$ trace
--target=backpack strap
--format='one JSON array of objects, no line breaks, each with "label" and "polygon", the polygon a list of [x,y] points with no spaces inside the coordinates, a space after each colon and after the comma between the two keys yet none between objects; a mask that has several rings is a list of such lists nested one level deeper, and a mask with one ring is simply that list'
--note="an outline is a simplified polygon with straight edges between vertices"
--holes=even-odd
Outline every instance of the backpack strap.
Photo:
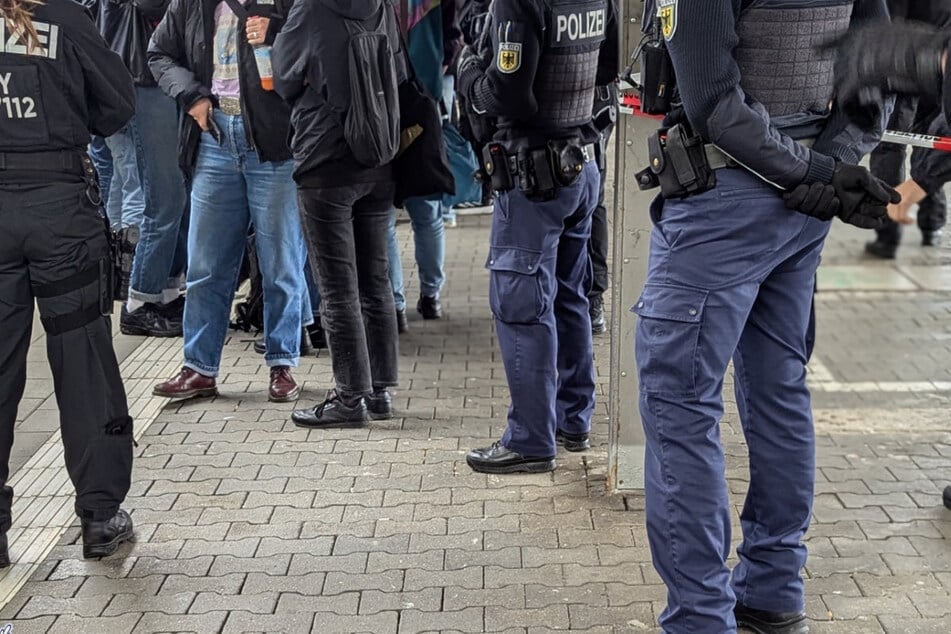
[{"label": "backpack strap", "polygon": [[231,9],[234,14],[240,19],[246,20],[249,16],[249,13],[246,7],[237,0],[225,0],[225,1]]}]

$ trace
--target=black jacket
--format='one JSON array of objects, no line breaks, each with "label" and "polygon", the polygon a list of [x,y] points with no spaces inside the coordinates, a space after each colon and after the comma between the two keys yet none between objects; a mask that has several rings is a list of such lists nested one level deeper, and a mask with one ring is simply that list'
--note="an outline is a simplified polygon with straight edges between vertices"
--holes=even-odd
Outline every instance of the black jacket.
[{"label": "black jacket", "polygon": [[0,118],[0,153],[35,152],[65,150],[85,151],[92,135],[109,136],[122,128],[134,114],[134,88],[128,72],[119,57],[106,46],[86,8],[71,0],[49,0],[33,9],[33,21],[41,37],[51,38],[47,45],[30,55],[23,54],[21,47],[0,42],[0,94],[7,104]]},{"label": "black jacket", "polygon": [[151,36],[164,14],[171,0],[98,0],[98,23],[100,32],[111,49],[120,55],[132,75],[137,86],[155,87],[156,82],[148,66],[147,50]]},{"label": "black jacket", "polygon": [[[214,12],[220,0],[173,0],[154,34],[148,49],[149,65],[161,89],[178,102],[180,112],[179,164],[188,172],[193,168],[202,131],[186,111],[201,98],[216,100],[211,91],[214,48]],[[253,50],[244,36],[244,20],[240,21],[238,59],[243,120],[250,145],[255,148],[261,160],[275,162],[290,160],[291,153],[287,143],[290,109],[275,91],[266,91],[261,87]],[[284,22],[290,0],[276,0],[273,5],[256,4],[253,0],[244,5],[250,14],[270,17],[270,24],[266,41],[271,43]]]},{"label": "black jacket", "polygon": [[389,0],[298,0],[291,9],[284,27],[276,38],[272,53],[275,89],[293,108],[291,118],[292,137],[291,142],[296,163],[295,178],[300,185],[316,187],[367,182],[388,179],[391,173],[389,166],[371,169],[357,163],[343,135],[343,122],[350,103],[348,60],[349,36],[343,18],[361,21],[367,29],[375,27],[382,6],[389,12],[390,43],[396,57],[398,80],[405,80],[406,73],[395,13]]}]

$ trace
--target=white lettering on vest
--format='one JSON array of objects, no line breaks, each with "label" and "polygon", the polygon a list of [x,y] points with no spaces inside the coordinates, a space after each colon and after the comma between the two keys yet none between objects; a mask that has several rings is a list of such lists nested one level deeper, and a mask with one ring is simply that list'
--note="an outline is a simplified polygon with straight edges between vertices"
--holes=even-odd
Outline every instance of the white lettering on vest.
[{"label": "white lettering on vest", "polygon": [[52,59],[56,59],[58,52],[59,29],[57,25],[45,23],[40,21],[33,21],[39,40],[39,46],[28,47],[18,31],[7,29],[7,21],[0,19],[0,53],[23,55]]},{"label": "white lettering on vest", "polygon": [[602,36],[605,32],[605,8],[591,11],[558,15],[556,21],[556,42],[582,40]]},{"label": "white lettering on vest", "polygon": [[4,74],[0,74],[0,89],[2,89],[2,94],[9,95],[9,83],[12,76],[12,71]]}]

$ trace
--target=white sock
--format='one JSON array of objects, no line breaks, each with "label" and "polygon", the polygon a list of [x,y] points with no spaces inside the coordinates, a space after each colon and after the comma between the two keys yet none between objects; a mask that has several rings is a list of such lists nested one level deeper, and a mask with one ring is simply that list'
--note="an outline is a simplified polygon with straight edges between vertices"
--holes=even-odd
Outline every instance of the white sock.
[{"label": "white sock", "polygon": [[163,290],[163,296],[162,303],[167,304],[178,299],[181,293],[178,288],[168,288]]},{"label": "white sock", "polygon": [[133,312],[139,308],[141,308],[145,303],[144,301],[136,299],[130,297],[127,301],[126,306],[128,312]]}]

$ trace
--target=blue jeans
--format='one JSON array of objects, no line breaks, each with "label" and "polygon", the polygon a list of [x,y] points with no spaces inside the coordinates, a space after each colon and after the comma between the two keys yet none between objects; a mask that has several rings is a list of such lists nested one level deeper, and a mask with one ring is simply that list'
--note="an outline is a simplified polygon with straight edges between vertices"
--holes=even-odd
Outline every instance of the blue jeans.
[{"label": "blue jeans", "polygon": [[[742,169],[720,169],[715,189],[685,199],[655,200],[651,207],[652,230],[647,281],[633,310],[638,316],[635,331],[640,410],[646,437],[645,468],[646,525],[655,567],[668,588],[667,606],[659,619],[665,633],[736,632],[733,604],[738,601],[753,609],[790,613],[804,608],[802,571],[807,553],[802,541],[811,517],[815,472],[815,441],[809,392],[806,386],[807,332],[819,255],[830,224],[787,209],[777,191]],[[731,548],[731,511],[719,425],[723,413],[722,382],[731,358],[734,365],[736,402],[749,450],[750,486],[741,516],[743,539],[737,550],[739,562],[731,572],[726,562]]]},{"label": "blue jeans", "polygon": [[[452,113],[455,100],[455,80],[454,76],[450,74],[445,74],[442,79],[443,83],[442,100],[446,113]],[[455,208],[442,202],[441,207],[442,218],[446,222],[450,222],[455,220],[456,216]],[[446,118],[452,118],[447,114]]]},{"label": "blue jeans", "polygon": [[134,225],[141,227],[145,211],[145,199],[143,195],[136,156],[135,142],[127,127],[105,139],[113,158],[113,175],[109,201],[106,209],[111,226],[117,229],[121,227]]},{"label": "blue jeans", "polygon": [[178,164],[178,115],[175,101],[168,97],[158,87],[136,87],[136,113],[129,125],[129,131],[134,141],[145,206],[140,238],[133,263],[129,296],[133,299],[149,302],[161,302],[163,289],[177,287],[179,278],[185,268],[187,227],[187,199],[184,179]]},{"label": "blue jeans", "polygon": [[220,147],[208,133],[202,134],[195,169],[191,200],[192,214],[188,235],[187,299],[183,321],[185,366],[209,376],[217,376],[223,344],[228,332],[231,307],[250,223],[254,226],[257,252],[264,293],[264,326],[267,351],[265,357],[268,366],[298,366],[305,288],[304,277],[304,244],[297,204],[292,161],[276,163],[262,162],[247,142],[241,117],[215,112],[214,116],[224,135]]},{"label": "blue jeans", "polygon": [[[420,292],[422,296],[438,298],[444,282],[445,232],[441,201],[437,199],[410,198],[405,201],[404,206],[410,217],[414,236],[416,262],[418,267]],[[396,211],[393,210],[388,241],[388,252],[391,284],[397,309],[405,308],[405,299],[401,259],[395,233],[395,223]]]},{"label": "blue jeans", "polygon": [[596,206],[599,180],[596,163],[588,162],[577,183],[560,189],[553,200],[542,201],[529,199],[517,188],[499,195],[495,203],[487,267],[490,271],[489,298],[511,398],[507,427],[501,439],[502,445],[525,456],[550,458],[556,455],[555,435],[558,430],[574,435],[589,433],[595,402],[595,381],[591,326],[587,293],[590,286],[590,261],[587,250],[593,210]]},{"label": "blue jeans", "polygon": [[109,200],[113,171],[113,162],[111,153],[103,137],[92,135],[88,149],[88,153],[95,167],[97,173],[103,207],[107,208]]}]

